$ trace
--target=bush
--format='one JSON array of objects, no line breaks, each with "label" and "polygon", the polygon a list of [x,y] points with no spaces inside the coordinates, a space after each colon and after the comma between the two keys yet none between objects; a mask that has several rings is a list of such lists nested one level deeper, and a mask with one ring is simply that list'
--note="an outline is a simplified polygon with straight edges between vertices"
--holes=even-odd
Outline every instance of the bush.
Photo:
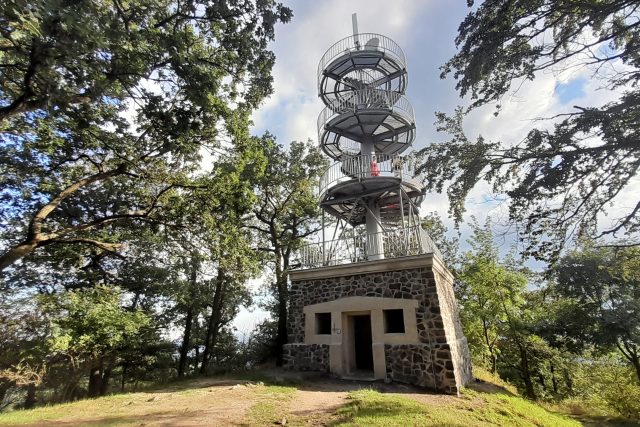
[{"label": "bush", "polygon": [[604,415],[615,415],[634,420],[640,420],[640,386],[632,369],[619,359],[611,357],[591,361],[583,362],[575,375],[575,391],[588,403],[591,408],[598,410]]}]

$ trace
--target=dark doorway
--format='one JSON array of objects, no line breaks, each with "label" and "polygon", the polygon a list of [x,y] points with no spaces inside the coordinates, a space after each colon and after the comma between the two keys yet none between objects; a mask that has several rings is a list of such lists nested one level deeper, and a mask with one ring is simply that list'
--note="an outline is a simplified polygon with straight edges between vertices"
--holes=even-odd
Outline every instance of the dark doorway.
[{"label": "dark doorway", "polygon": [[372,337],[371,328],[371,315],[357,315],[352,317],[355,354],[355,366],[357,370],[362,370],[373,371]]}]

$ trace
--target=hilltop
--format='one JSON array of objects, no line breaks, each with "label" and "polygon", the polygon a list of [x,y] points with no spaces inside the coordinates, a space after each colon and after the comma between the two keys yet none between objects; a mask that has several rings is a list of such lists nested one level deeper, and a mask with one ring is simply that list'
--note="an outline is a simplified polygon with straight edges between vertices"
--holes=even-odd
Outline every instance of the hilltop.
[{"label": "hilltop", "polygon": [[490,382],[476,382],[460,396],[431,394],[419,389],[395,383],[391,384],[336,380],[317,376],[305,378],[272,373],[268,375],[202,378],[187,380],[140,392],[117,394],[101,398],[39,408],[31,410],[0,414],[0,425],[36,425],[49,426],[72,425],[121,425],[125,426],[178,425],[184,426],[209,425],[357,425],[384,426],[405,425],[438,426],[500,425],[506,426],[579,426],[583,423],[564,414],[555,413],[516,395],[509,389]]}]

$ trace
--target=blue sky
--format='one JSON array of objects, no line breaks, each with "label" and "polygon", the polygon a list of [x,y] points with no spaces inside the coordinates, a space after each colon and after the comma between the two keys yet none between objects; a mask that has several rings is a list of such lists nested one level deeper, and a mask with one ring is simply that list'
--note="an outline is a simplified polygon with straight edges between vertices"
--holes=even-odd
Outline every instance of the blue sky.
[{"label": "blue sky", "polygon": [[[379,33],[394,39],[403,49],[407,57],[409,80],[406,96],[412,104],[416,115],[417,137],[413,148],[420,149],[429,144],[445,140],[446,136],[437,134],[434,127],[434,111],[452,112],[457,105],[464,104],[455,90],[455,82],[452,78],[440,79],[439,67],[456,52],[454,40],[459,25],[468,12],[465,0],[396,0],[392,2],[384,0],[309,0],[287,1],[283,3],[292,8],[294,15],[292,22],[276,27],[276,40],[271,46],[277,57],[274,72],[274,93],[253,116],[255,135],[270,130],[282,144],[295,140],[317,140],[316,120],[323,106],[317,95],[316,81],[317,65],[322,55],[333,43],[352,34],[351,13],[358,13],[359,32]],[[600,89],[598,80],[591,78],[592,70],[582,67],[571,67],[567,70],[551,70],[536,76],[535,81],[526,83],[503,99],[501,114],[496,118],[491,107],[477,110],[465,120],[465,130],[470,138],[481,134],[487,139],[514,142],[520,141],[538,118],[569,111],[573,105],[598,105],[615,99],[619,93]],[[505,197],[493,193],[487,185],[479,185],[467,201],[467,219],[474,215],[482,225],[489,214],[496,223],[506,216],[505,204],[496,201]],[[451,230],[453,222],[447,218],[448,202],[446,196],[441,194],[429,194],[422,206],[422,213],[437,211]],[[251,314],[243,311],[235,323],[240,329],[247,330],[264,314],[259,312]],[[503,243],[505,253],[513,240],[506,236],[497,243]],[[461,229],[463,243],[469,234],[469,228],[465,224]],[[535,126],[551,126],[551,121],[544,124],[536,121]]]},{"label": "blue sky", "polygon": [[587,79],[583,77],[579,77],[564,83],[559,83],[556,89],[556,93],[561,103],[565,104],[569,104],[572,100],[580,98],[585,95],[585,86],[587,82]]}]

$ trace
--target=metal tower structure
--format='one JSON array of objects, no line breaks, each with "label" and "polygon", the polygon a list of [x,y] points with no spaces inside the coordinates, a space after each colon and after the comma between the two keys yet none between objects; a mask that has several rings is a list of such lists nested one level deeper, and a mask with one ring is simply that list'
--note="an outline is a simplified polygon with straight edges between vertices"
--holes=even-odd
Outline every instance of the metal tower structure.
[{"label": "metal tower structure", "polygon": [[419,206],[425,197],[424,185],[414,177],[415,160],[413,155],[405,155],[415,139],[416,129],[413,108],[404,95],[408,81],[405,55],[399,45],[386,36],[372,33],[358,33],[357,16],[353,14],[353,35],[338,41],[325,52],[318,65],[318,93],[325,106],[318,118],[318,139],[323,152],[335,161],[321,177],[319,189],[320,207],[336,220],[331,238],[323,230],[322,243],[303,247],[301,251],[302,266],[307,268],[412,255],[438,251],[429,237],[420,227]]}]

